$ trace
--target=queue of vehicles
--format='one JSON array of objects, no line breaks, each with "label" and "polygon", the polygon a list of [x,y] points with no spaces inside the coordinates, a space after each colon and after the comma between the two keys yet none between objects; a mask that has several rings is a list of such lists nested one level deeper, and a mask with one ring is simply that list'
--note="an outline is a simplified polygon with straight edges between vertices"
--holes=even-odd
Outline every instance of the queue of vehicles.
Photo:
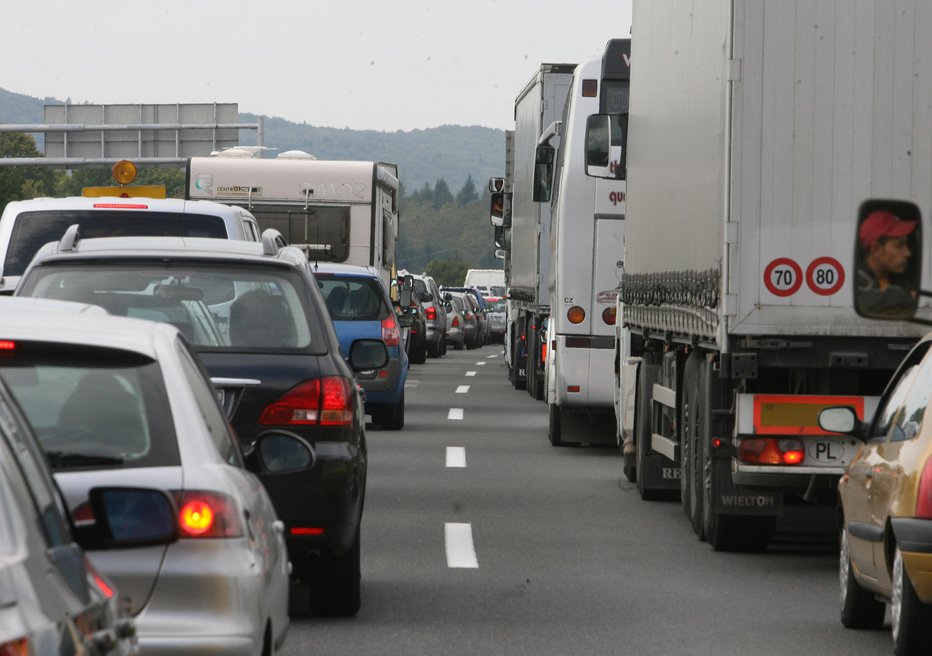
[{"label": "queue of vehicles", "polygon": [[[506,177],[489,180],[496,255],[505,260],[509,320],[505,347],[511,382],[538,397],[535,374],[545,378],[551,444],[617,442],[623,472],[646,500],[676,494],[695,533],[718,551],[766,549],[785,503],[839,503],[841,619],[849,627],[878,628],[889,603],[896,654],[924,654],[932,651],[932,586],[928,574],[932,545],[932,421],[923,421],[928,402],[928,337],[913,348],[928,320],[928,273],[921,268],[921,234],[929,222],[932,120],[924,109],[932,96],[931,72],[890,44],[919,48],[920,31],[898,31],[893,20],[910,2],[873,2],[824,26],[811,3],[789,2],[763,10],[758,3],[722,1],[697,9],[690,3],[635,0],[631,39],[609,41],[602,57],[571,68],[561,118],[546,124],[553,103],[540,102],[564,71],[544,63],[515,102],[515,131],[507,136]],[[887,278],[877,283],[867,264],[883,250],[899,265],[898,276],[910,282],[897,307],[853,294],[888,290]],[[783,57],[780,42],[823,44]],[[549,297],[539,286],[544,269],[550,268]],[[904,112],[921,120],[897,122]],[[924,27],[931,15],[914,16]]]},{"label": "queue of vehicles", "polygon": [[[385,262],[393,262],[397,203],[389,180],[380,199],[384,231],[357,234],[350,226],[371,220],[331,198],[326,210],[348,223],[350,239],[338,249],[288,245],[284,236],[245,207],[211,201],[152,198],[123,185],[89,198],[39,199],[9,204],[0,222],[4,291],[0,313],[0,457],[2,487],[23,488],[6,451],[43,450],[55,483],[40,465],[18,465],[40,507],[0,517],[18,527],[39,517],[50,554],[74,537],[88,552],[60,550],[56,593],[32,584],[36,604],[21,590],[4,602],[0,641],[5,653],[191,653],[208,650],[263,656],[279,652],[288,628],[289,600],[318,614],[353,616],[361,605],[360,528],[366,488],[366,416],[383,429],[403,428],[411,308],[428,314],[441,335],[433,350],[440,356],[447,322],[437,287],[418,296],[413,275],[385,278]],[[2,536],[5,543],[35,545],[35,536],[20,531]],[[13,571],[40,571],[35,556],[12,561]],[[369,263],[345,264],[353,253],[370,255]],[[315,219],[311,205],[299,209],[305,224]],[[357,248],[356,239],[375,240],[380,248]],[[255,187],[269,189],[258,175],[248,179]],[[7,395],[15,396],[17,407],[6,411]],[[133,169],[122,161],[113,172]],[[323,218],[320,236],[332,222]]]}]

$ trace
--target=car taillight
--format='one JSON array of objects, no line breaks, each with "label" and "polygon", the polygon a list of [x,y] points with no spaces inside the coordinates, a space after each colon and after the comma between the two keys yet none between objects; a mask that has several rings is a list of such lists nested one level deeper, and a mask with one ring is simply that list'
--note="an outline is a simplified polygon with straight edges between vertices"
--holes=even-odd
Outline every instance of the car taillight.
[{"label": "car taillight", "polygon": [[11,351],[16,349],[16,343],[12,340],[0,340],[0,350],[5,351]]},{"label": "car taillight", "polygon": [[740,441],[738,451],[739,459],[743,462],[750,464],[765,465],[800,465],[805,459],[804,445],[801,440],[790,438],[745,438]]},{"label": "car taillight", "polygon": [[932,458],[929,458],[925,464],[920,478],[917,492],[916,513],[916,518],[932,519]]},{"label": "car taillight", "polygon": [[220,493],[209,491],[189,490],[175,494],[179,510],[179,524],[181,538],[226,538],[242,536],[242,528],[235,502],[230,498]]},{"label": "car taillight", "polygon": [[259,425],[304,425],[347,426],[353,423],[353,406],[352,387],[349,381],[341,377],[326,377],[306,381],[296,386],[264,410],[259,418]]},{"label": "car taillight", "polygon": [[30,656],[31,653],[29,645],[28,638],[24,637],[0,644],[0,656]]},{"label": "car taillight", "polygon": [[437,313],[436,308],[432,307],[428,307],[425,312],[427,320],[437,320]]},{"label": "car taillight", "polygon": [[616,316],[617,310],[615,307],[611,307],[604,310],[602,314],[602,318],[604,323],[608,325],[615,325],[616,321]]},{"label": "car taillight", "polygon": [[464,315],[465,320],[467,320],[467,321],[472,319],[472,313],[467,311]]},{"label": "car taillight", "polygon": [[94,584],[107,599],[114,597],[115,591],[113,587],[94,567],[90,560],[85,557],[84,561],[86,569],[90,577]]},{"label": "car taillight", "polygon": [[543,343],[542,341],[540,352],[541,350],[540,358],[542,363],[546,363],[547,351],[547,344],[545,340]]},{"label": "car taillight", "polygon": [[452,321],[452,327],[458,327],[459,325],[459,321],[458,317],[454,317]]},{"label": "car taillight", "polygon": [[397,347],[400,343],[400,334],[394,314],[389,314],[386,318],[381,321],[382,333],[382,339],[387,347]]}]

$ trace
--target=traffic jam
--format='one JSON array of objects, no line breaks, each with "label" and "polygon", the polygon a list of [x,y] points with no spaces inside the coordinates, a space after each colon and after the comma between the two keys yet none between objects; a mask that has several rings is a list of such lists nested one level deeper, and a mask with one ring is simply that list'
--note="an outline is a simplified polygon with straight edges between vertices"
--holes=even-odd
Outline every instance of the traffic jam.
[{"label": "traffic jam", "polygon": [[[113,164],[113,187],[87,188],[82,196],[10,201],[0,220],[0,654],[201,654],[376,653],[859,653],[932,654],[932,423],[923,421],[932,391],[932,277],[922,261],[932,208],[932,72],[926,38],[932,14],[912,0],[869,0],[825,18],[825,3],[718,0],[704,4],[634,0],[631,35],[598,45],[599,55],[575,64],[540,62],[517,94],[499,173],[489,180],[489,218],[498,269],[471,269],[452,284],[398,266],[402,174],[394,163],[269,156],[238,147],[186,159],[184,199],[134,184],[139,167],[126,159]],[[442,516],[443,564],[427,556],[441,532],[426,524]],[[786,41],[810,45],[783,57]],[[814,531],[823,542],[798,545]]]}]

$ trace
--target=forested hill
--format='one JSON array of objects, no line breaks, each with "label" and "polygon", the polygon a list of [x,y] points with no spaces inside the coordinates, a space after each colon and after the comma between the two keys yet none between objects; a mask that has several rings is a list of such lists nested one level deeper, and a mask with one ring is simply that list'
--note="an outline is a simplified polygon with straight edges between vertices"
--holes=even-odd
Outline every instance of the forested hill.
[{"label": "forested hill", "polygon": [[[434,185],[438,179],[444,179],[452,190],[460,190],[470,175],[479,187],[484,187],[489,177],[504,175],[504,131],[476,126],[460,126],[448,125],[420,130],[388,132],[317,127],[266,116],[264,120],[264,145],[275,148],[277,152],[295,149],[304,150],[321,159],[357,159],[390,161],[398,164],[402,183],[409,191],[423,188],[424,184]],[[29,124],[43,122],[43,104],[64,104],[62,100],[51,98],[40,99],[0,89],[0,123]],[[256,131],[245,130],[241,137],[244,145],[255,145]],[[240,120],[245,123],[256,122],[258,114],[240,113]],[[37,139],[40,150],[42,146],[41,134]]]}]

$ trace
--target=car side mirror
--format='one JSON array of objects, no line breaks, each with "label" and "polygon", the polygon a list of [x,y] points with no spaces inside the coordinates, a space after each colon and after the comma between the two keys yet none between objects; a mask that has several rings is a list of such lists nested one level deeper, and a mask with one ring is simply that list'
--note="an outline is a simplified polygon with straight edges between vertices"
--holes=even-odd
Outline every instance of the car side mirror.
[{"label": "car side mirror", "polygon": [[[919,289],[922,269],[922,220],[920,208],[912,202],[892,200],[867,200],[859,207],[858,226],[855,248],[856,278],[854,286],[854,307],[859,315],[867,318],[893,320],[913,320],[917,310],[919,296],[932,295]],[[837,274],[832,267],[815,271],[824,276]],[[816,278],[817,286],[821,282]]]},{"label": "car side mirror", "polygon": [[859,419],[854,409],[849,406],[836,406],[834,407],[825,408],[819,412],[818,419],[819,427],[828,432],[850,435],[863,439],[867,436],[867,424]]},{"label": "car side mirror", "polygon": [[270,430],[259,435],[252,449],[246,457],[247,468],[254,472],[270,474],[286,474],[302,472],[313,468],[316,461],[316,454],[312,445],[301,437],[291,432],[280,430]]},{"label": "car side mirror", "polygon": [[420,301],[423,302],[429,302],[433,301],[434,297],[432,296],[434,295],[429,292],[422,292],[419,296]]},{"label": "car side mirror", "polygon": [[382,340],[374,339],[358,339],[353,341],[351,345],[348,359],[351,367],[354,371],[368,371],[382,368],[388,363],[388,353],[385,344]]},{"label": "car side mirror", "polygon": [[179,540],[178,511],[172,498],[165,491],[147,488],[99,487],[90,489],[88,502],[94,521],[75,527],[74,536],[77,543],[85,550],[119,549],[169,544]]}]

